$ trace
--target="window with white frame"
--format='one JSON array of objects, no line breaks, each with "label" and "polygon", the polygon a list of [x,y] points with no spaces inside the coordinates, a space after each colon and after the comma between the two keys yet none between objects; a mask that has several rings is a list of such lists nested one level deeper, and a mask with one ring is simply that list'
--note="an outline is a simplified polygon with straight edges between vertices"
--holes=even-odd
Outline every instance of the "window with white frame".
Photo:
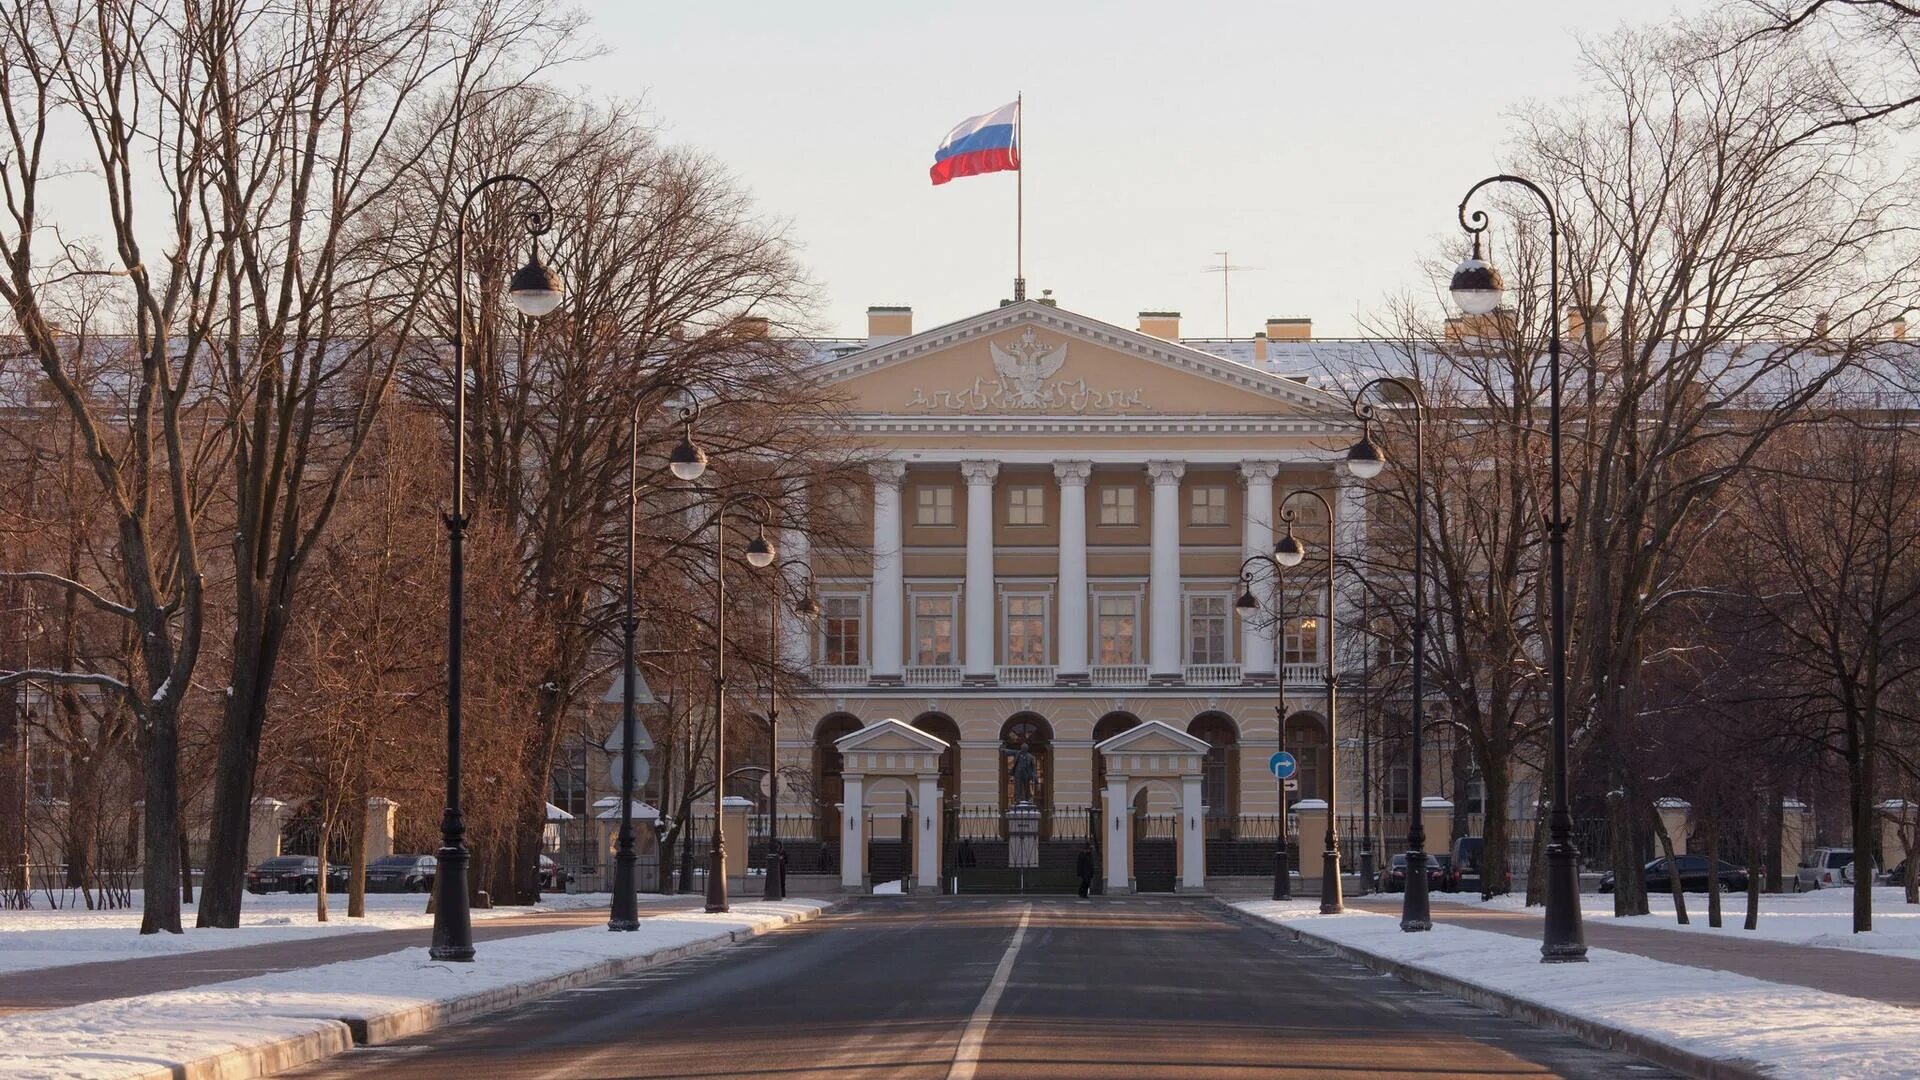
[{"label": "window with white frame", "polygon": [[1485,813],[1486,795],[1486,785],[1477,763],[1470,764],[1468,773],[1464,781],[1464,804],[1465,812],[1470,815],[1481,815]]},{"label": "window with white frame", "polygon": [[1406,759],[1397,757],[1389,766],[1384,803],[1384,813],[1392,815],[1405,815],[1410,812],[1411,794],[1411,773]]},{"label": "window with white frame", "polygon": [[1132,526],[1137,524],[1137,490],[1130,486],[1104,486],[1099,489],[1099,521],[1102,526]]},{"label": "window with white frame", "polygon": [[1219,595],[1188,595],[1187,600],[1188,654],[1187,663],[1195,665],[1231,663],[1229,650],[1229,614],[1227,597]]},{"label": "window with white frame", "polygon": [[849,483],[835,483],[825,488],[822,499],[827,515],[832,521],[844,525],[858,525],[866,523],[868,499],[864,490]]},{"label": "window with white frame", "polygon": [[1102,665],[1129,665],[1137,663],[1137,630],[1139,599],[1136,595],[1101,595],[1096,598],[1095,627],[1097,662]]},{"label": "window with white frame", "polygon": [[1010,665],[1043,665],[1047,663],[1047,622],[1046,618],[1047,598],[1044,594],[1009,594],[1004,599],[1004,650],[1005,662]]},{"label": "window with white frame", "polygon": [[857,666],[863,663],[863,648],[864,598],[857,595],[822,596],[822,614],[819,620],[821,639],[820,654],[822,664],[833,666]]},{"label": "window with white frame", "polygon": [[1007,520],[1009,525],[1043,525],[1045,521],[1043,488],[1039,486],[1016,485],[1008,488],[1008,515]]},{"label": "window with white frame", "polygon": [[954,492],[952,486],[923,486],[916,489],[916,524],[923,526],[949,526],[954,524]]},{"label": "window with white frame", "polygon": [[1227,524],[1227,494],[1225,486],[1201,485],[1190,488],[1190,513],[1189,524],[1197,526],[1223,526]]},{"label": "window with white frame", "polygon": [[1321,623],[1319,612],[1319,593],[1313,592],[1292,592],[1287,603],[1287,611],[1296,615],[1286,620],[1284,635],[1284,662],[1288,664],[1312,664],[1320,662],[1319,634]]},{"label": "window with white frame", "polygon": [[30,798],[35,801],[61,801],[68,798],[72,771],[70,754],[64,749],[36,743],[29,746],[30,776]]},{"label": "window with white frame", "polygon": [[954,664],[954,617],[956,604],[955,597],[950,594],[915,595],[913,605],[914,664],[921,666],[950,666]]},{"label": "window with white frame", "polygon": [[1371,622],[1371,635],[1374,648],[1373,662],[1376,667],[1387,669],[1398,668],[1407,664],[1411,658],[1410,645],[1398,623],[1390,617],[1376,617]]}]

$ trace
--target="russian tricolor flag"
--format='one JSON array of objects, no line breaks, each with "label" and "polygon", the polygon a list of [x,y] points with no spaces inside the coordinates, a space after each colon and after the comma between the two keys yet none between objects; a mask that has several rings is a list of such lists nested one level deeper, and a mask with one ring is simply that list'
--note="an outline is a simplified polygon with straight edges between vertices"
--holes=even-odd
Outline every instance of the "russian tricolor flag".
[{"label": "russian tricolor flag", "polygon": [[933,185],[943,184],[955,178],[994,172],[1020,169],[1019,127],[1020,123],[1020,103],[1016,101],[989,113],[969,118],[952,129],[936,152],[930,174]]}]

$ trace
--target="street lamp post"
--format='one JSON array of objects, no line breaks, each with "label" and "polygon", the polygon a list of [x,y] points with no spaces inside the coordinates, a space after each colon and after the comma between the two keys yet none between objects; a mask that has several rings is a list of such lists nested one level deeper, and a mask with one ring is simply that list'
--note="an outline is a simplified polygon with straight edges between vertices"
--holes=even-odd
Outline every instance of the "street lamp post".
[{"label": "street lamp post", "polygon": [[[622,764],[620,822],[616,846],[613,892],[608,928],[613,931],[638,930],[636,854],[632,812],[635,793],[635,775],[637,671],[636,646],[638,623],[636,607],[637,523],[641,401],[635,403],[630,418],[630,449],[626,565],[623,621]],[[705,472],[705,459],[696,446],[694,456],[670,466],[677,478],[694,480]],[[686,426],[682,445],[691,446],[692,425],[697,415],[697,401],[676,387],[672,393],[685,394],[682,420]]]},{"label": "street lamp post", "polygon": [[772,505],[763,495],[736,495],[720,500],[715,510],[715,649],[713,685],[714,703],[713,811],[714,819],[710,850],[705,911],[719,914],[729,910],[728,891],[725,872],[724,800],[725,795],[726,589],[725,581],[727,516],[729,511],[745,502],[759,500],[762,508],[758,535],[745,547],[744,556],[749,565],[757,569],[772,566],[778,552],[766,535],[766,525],[773,517]]},{"label": "street lamp post", "polygon": [[1321,913],[1336,914],[1344,911],[1340,875],[1340,855],[1337,831],[1338,747],[1338,720],[1337,707],[1338,665],[1333,651],[1338,636],[1335,615],[1335,577],[1337,561],[1333,507],[1326,497],[1311,489],[1295,489],[1280,502],[1280,516],[1287,533],[1276,543],[1274,558],[1283,568],[1299,565],[1305,557],[1305,547],[1292,531],[1297,514],[1285,505],[1297,496],[1308,496],[1318,501],[1325,510],[1328,524],[1328,541],[1326,594],[1327,648],[1325,685],[1328,721],[1327,811],[1323,853]]},{"label": "street lamp post", "polygon": [[1546,208],[1549,227],[1549,414],[1550,506],[1546,524],[1550,564],[1551,640],[1549,652],[1551,687],[1551,804],[1546,862],[1546,905],[1542,951],[1543,962],[1583,962],[1587,959],[1579,905],[1577,850],[1574,844],[1568,794],[1568,735],[1565,686],[1567,642],[1564,549],[1569,523],[1563,513],[1561,424],[1559,238],[1558,210],[1549,194],[1537,184],[1519,176],[1500,174],[1476,182],[1457,207],[1461,226],[1473,239],[1472,255],[1455,269],[1449,290],[1464,313],[1483,316],[1498,309],[1504,285],[1497,270],[1481,258],[1480,237],[1489,225],[1485,211],[1467,212],[1468,203],[1482,188],[1497,183],[1513,183],[1535,194]]},{"label": "street lamp post", "polygon": [[438,961],[469,962],[474,958],[468,890],[469,853],[464,842],[465,829],[461,804],[461,745],[464,603],[464,535],[467,522],[464,485],[466,377],[465,348],[466,294],[466,221],[478,195],[494,184],[511,181],[528,187],[538,199],[538,205],[522,214],[527,233],[535,239],[530,260],[510,277],[509,300],[521,314],[535,319],[556,309],[563,297],[563,283],[539,259],[537,238],[550,229],[553,209],[545,190],[536,182],[516,173],[489,176],[468,191],[455,222],[455,307],[453,334],[454,369],[450,387],[454,400],[451,511],[444,517],[449,533],[449,582],[447,676],[447,756],[446,799],[435,884],[434,919],[430,955]]},{"label": "street lamp post", "polygon": [[1374,387],[1391,384],[1406,394],[1413,405],[1413,477],[1414,481],[1413,524],[1412,701],[1409,755],[1410,795],[1407,860],[1401,927],[1406,932],[1431,930],[1423,799],[1424,645],[1424,494],[1423,432],[1426,419],[1425,402],[1413,383],[1391,376],[1379,376],[1364,384],[1355,395],[1353,414],[1363,423],[1362,436],[1347,452],[1347,466],[1351,474],[1362,481],[1378,476],[1385,467],[1385,458],[1371,438],[1375,407],[1364,399]]},{"label": "street lamp post", "polygon": [[[1234,603],[1242,618],[1251,618],[1258,610],[1260,605],[1252,590],[1254,568],[1264,565],[1273,572],[1275,594],[1281,599],[1273,605],[1277,625],[1284,625],[1283,596],[1279,563],[1272,554],[1249,556],[1243,561],[1240,578],[1244,590]],[[1292,900],[1290,885],[1290,858],[1287,846],[1287,818],[1286,781],[1276,777],[1277,793],[1277,819],[1273,900]],[[1285,674],[1283,661],[1276,683],[1276,698],[1277,750],[1284,753],[1286,708],[1285,697]]]},{"label": "street lamp post", "polygon": [[[785,861],[779,835],[779,766],[777,692],[777,666],[780,655],[779,619],[782,609],[782,578],[777,569],[769,580],[768,693],[767,720],[769,737],[768,814],[768,837],[763,900],[784,900]],[[794,612],[810,622],[818,618],[822,610],[815,597],[809,572],[809,585],[793,607]],[[797,559],[783,565],[795,565]]]}]

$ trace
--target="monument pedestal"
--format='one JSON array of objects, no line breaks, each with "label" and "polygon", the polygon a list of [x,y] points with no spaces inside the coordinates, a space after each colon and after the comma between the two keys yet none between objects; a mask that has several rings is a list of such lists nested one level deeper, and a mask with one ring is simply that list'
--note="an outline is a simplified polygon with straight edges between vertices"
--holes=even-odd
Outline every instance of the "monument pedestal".
[{"label": "monument pedestal", "polygon": [[1029,804],[1020,804],[1009,809],[1006,813],[1008,844],[1008,864],[1010,869],[1033,869],[1039,867],[1039,840],[1040,810]]}]

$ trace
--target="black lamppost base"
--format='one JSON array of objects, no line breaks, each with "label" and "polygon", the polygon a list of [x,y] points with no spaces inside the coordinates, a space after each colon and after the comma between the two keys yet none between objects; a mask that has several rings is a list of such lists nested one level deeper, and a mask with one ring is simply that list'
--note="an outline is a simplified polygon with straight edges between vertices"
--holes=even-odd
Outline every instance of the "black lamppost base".
[{"label": "black lamppost base", "polygon": [[475,955],[472,934],[469,898],[469,851],[458,839],[448,841],[437,853],[434,920],[430,956],[433,960],[447,962],[473,962]]},{"label": "black lamppost base", "polygon": [[784,875],[784,853],[776,849],[769,849],[766,858],[764,886],[762,900],[775,901],[784,899],[783,881]]},{"label": "black lamppost base", "polygon": [[1359,857],[1359,896],[1369,896],[1375,891],[1377,879],[1376,874],[1375,856],[1370,842],[1363,842]]},{"label": "black lamppost base", "polygon": [[1323,852],[1321,899],[1320,910],[1322,914],[1342,914],[1344,910],[1340,872],[1340,854],[1337,848],[1330,847]]},{"label": "black lamppost base", "polygon": [[715,840],[710,852],[705,911],[709,913],[724,913],[730,910],[725,872],[725,856],[720,821],[715,819]]},{"label": "black lamppost base", "polygon": [[1292,900],[1290,882],[1291,871],[1289,854],[1284,846],[1275,851],[1275,871],[1273,893],[1273,899],[1279,901]]},{"label": "black lamppost base", "polygon": [[1546,856],[1546,900],[1545,923],[1541,953],[1543,963],[1587,962],[1587,949],[1583,934],[1579,895],[1577,853],[1570,843],[1549,843]]},{"label": "black lamppost base", "polygon": [[1400,926],[1404,932],[1421,932],[1430,930],[1432,926],[1427,873],[1428,855],[1423,849],[1413,849],[1406,853],[1407,863],[1405,887],[1403,895],[1403,910]]},{"label": "black lamppost base", "polygon": [[630,846],[616,855],[612,905],[608,925],[609,931],[637,931],[640,922],[637,915],[636,876],[636,857]]}]

